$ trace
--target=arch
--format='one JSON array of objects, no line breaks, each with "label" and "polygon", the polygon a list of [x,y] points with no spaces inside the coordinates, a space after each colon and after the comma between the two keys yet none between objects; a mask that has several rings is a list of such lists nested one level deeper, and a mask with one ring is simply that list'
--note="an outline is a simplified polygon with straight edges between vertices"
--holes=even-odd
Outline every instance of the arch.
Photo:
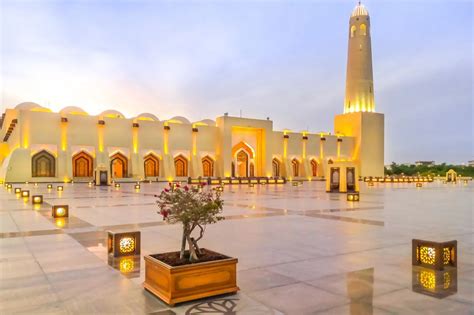
[{"label": "arch", "polygon": [[182,155],[178,155],[178,156],[174,158],[175,172],[175,176],[178,177],[184,177],[188,176],[188,160]]},{"label": "arch", "polygon": [[312,159],[310,163],[311,165],[312,176],[315,177],[317,176],[318,164],[316,160],[314,159]]},{"label": "arch", "polygon": [[213,177],[214,175],[214,161],[208,156],[207,156],[202,159],[203,172],[203,176],[206,177]]},{"label": "arch", "polygon": [[73,177],[92,177],[93,175],[93,157],[85,151],[81,151],[73,156],[72,158],[73,170]]},{"label": "arch", "polygon": [[272,161],[272,168],[273,172],[272,172],[274,177],[279,177],[280,175],[280,161],[278,159],[274,158]]},{"label": "arch", "polygon": [[237,152],[240,150],[245,150],[249,156],[250,158],[254,158],[254,150],[246,143],[242,141],[241,141],[233,147],[232,152],[232,156],[236,156]]},{"label": "arch", "polygon": [[299,175],[299,169],[300,163],[295,157],[291,162],[292,166],[292,170],[293,174],[294,177],[298,177]]},{"label": "arch", "polygon": [[359,28],[360,30],[360,32],[362,36],[366,36],[367,34],[367,28],[366,24],[361,24]]},{"label": "arch", "polygon": [[159,158],[154,155],[155,154],[150,153],[144,157],[144,171],[145,177],[158,177],[159,175],[159,171],[160,165]]},{"label": "arch", "polygon": [[51,110],[40,105],[36,103],[32,102],[24,102],[19,104],[13,109],[18,110],[39,111],[47,112],[51,112]]},{"label": "arch", "polygon": [[242,149],[236,153],[236,160],[237,162],[235,166],[234,165],[235,171],[235,175],[238,177],[249,177],[249,155],[247,151]]},{"label": "arch", "polygon": [[350,29],[350,37],[353,38],[356,34],[356,26],[354,25],[352,25]]},{"label": "arch", "polygon": [[110,166],[111,176],[115,178],[121,178],[128,177],[128,161],[127,157],[122,154],[121,152],[116,153],[110,157]]},{"label": "arch", "polygon": [[42,150],[32,156],[32,177],[55,177],[55,164],[56,160],[54,156],[46,150]]}]

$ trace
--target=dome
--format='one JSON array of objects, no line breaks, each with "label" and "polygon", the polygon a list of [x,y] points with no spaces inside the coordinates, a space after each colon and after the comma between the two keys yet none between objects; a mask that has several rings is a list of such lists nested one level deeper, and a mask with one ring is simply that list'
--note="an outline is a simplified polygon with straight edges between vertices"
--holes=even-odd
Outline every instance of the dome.
[{"label": "dome", "polygon": [[209,119],[205,119],[194,123],[193,125],[198,126],[216,126],[216,122],[213,120]]},{"label": "dome", "polygon": [[38,111],[49,112],[51,112],[51,110],[40,105],[32,102],[25,102],[20,104],[19,104],[14,108],[17,110]]},{"label": "dome", "polygon": [[70,107],[66,107],[61,110],[60,109],[60,114],[65,115],[69,114],[76,115],[88,115],[88,113],[86,112],[81,108],[73,106],[68,106]]},{"label": "dome", "polygon": [[136,118],[137,120],[152,121],[159,121],[158,117],[150,113],[140,113]]},{"label": "dome", "polygon": [[364,5],[359,2],[357,6],[356,6],[352,12],[351,17],[364,16],[369,16],[369,15],[368,11]]},{"label": "dome", "polygon": [[170,123],[186,124],[190,124],[190,121],[184,117],[180,116],[176,116],[172,118],[166,121]]},{"label": "dome", "polygon": [[98,116],[112,118],[125,118],[125,116],[121,113],[115,110],[107,110],[103,112]]}]

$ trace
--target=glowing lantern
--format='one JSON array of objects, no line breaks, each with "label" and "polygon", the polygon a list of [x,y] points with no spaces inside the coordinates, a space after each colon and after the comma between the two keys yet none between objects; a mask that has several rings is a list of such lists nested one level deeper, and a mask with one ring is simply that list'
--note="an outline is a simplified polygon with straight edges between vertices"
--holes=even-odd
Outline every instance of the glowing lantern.
[{"label": "glowing lantern", "polygon": [[249,183],[249,187],[254,187],[254,184],[253,183]]},{"label": "glowing lantern", "polygon": [[139,184],[135,184],[134,186],[135,190],[140,190],[140,185]]},{"label": "glowing lantern", "polygon": [[22,190],[21,192],[21,196],[24,198],[29,198],[30,194],[30,191],[28,190]]},{"label": "glowing lantern", "polygon": [[421,188],[422,187],[422,183],[418,182],[417,181],[416,186],[417,188]]},{"label": "glowing lantern", "polygon": [[224,186],[219,186],[215,188],[217,192],[223,192],[224,190]]},{"label": "glowing lantern", "polygon": [[7,190],[11,190],[12,188],[12,184],[7,184],[6,188],[7,186]]},{"label": "glowing lantern", "polygon": [[347,201],[356,201],[356,202],[360,200],[360,197],[358,192],[354,192],[350,193],[347,193]]},{"label": "glowing lantern", "polygon": [[41,195],[33,195],[32,198],[32,203],[35,204],[42,204],[43,202],[43,196]]},{"label": "glowing lantern", "polygon": [[140,231],[125,232],[121,232],[115,233],[111,231],[108,231],[108,253],[116,257],[125,256],[140,255]]},{"label": "glowing lantern", "polygon": [[57,186],[57,190],[58,192],[62,192],[63,190],[63,186]]},{"label": "glowing lantern", "polygon": [[295,181],[296,182],[292,182],[292,186],[299,186],[299,183]]},{"label": "glowing lantern", "polygon": [[373,181],[369,181],[368,184],[368,186],[374,186],[374,182]]},{"label": "glowing lantern", "polygon": [[52,184],[48,184],[47,187],[47,189],[52,189],[53,187],[53,185]]},{"label": "glowing lantern", "polygon": [[34,187],[38,187],[38,183],[34,183]]},{"label": "glowing lantern", "polygon": [[88,185],[90,187],[92,187],[93,183],[91,182],[89,182]]},{"label": "glowing lantern", "polygon": [[436,242],[413,239],[412,242],[412,264],[429,268],[437,270],[443,270],[447,266],[457,267],[457,242],[456,240],[445,242]]},{"label": "glowing lantern", "polygon": [[119,183],[115,183],[114,186],[116,188],[120,188],[120,184]]},{"label": "glowing lantern", "polygon": [[21,192],[21,188],[15,188],[14,190],[15,194],[20,194]]},{"label": "glowing lantern", "polygon": [[67,205],[54,205],[52,208],[52,216],[55,218],[64,218],[69,216],[69,206]]}]

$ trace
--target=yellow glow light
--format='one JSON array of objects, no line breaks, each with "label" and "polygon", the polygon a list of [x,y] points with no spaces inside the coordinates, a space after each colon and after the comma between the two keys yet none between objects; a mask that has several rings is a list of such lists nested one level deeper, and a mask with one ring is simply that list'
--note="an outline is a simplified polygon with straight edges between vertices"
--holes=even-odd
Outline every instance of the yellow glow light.
[{"label": "yellow glow light", "polygon": [[120,272],[124,273],[128,273],[133,271],[134,269],[134,260],[131,258],[125,258],[120,260],[119,267]]},{"label": "yellow glow light", "polygon": [[25,198],[28,198],[29,196],[29,191],[28,190],[24,190],[21,192],[21,196]]},{"label": "yellow glow light", "polygon": [[40,195],[35,195],[37,196],[33,196],[32,201],[33,204],[42,204],[43,202],[43,197]]},{"label": "yellow glow light", "polygon": [[423,263],[433,265],[435,264],[436,251],[435,248],[423,246],[421,246],[419,250],[420,260]]},{"label": "yellow glow light", "polygon": [[66,151],[67,147],[67,123],[63,122],[61,124],[61,149],[62,151]]},{"label": "yellow glow light", "polygon": [[124,237],[120,239],[119,246],[120,253],[132,253],[135,249],[135,239],[132,237]]},{"label": "yellow glow light", "polygon": [[63,218],[57,218],[55,221],[56,226],[60,228],[63,228],[65,226],[66,222],[67,221]]},{"label": "yellow glow light", "polygon": [[57,191],[59,192],[63,191],[63,186],[57,186]]},{"label": "yellow glow light", "polygon": [[21,188],[15,188],[14,190],[15,194],[20,194],[21,192]]}]

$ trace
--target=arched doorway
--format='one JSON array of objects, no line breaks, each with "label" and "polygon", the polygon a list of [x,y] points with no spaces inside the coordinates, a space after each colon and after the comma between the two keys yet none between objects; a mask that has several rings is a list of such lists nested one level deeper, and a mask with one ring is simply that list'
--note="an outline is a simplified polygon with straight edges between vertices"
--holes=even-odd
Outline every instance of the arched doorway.
[{"label": "arched doorway", "polygon": [[43,150],[32,156],[32,177],[55,177],[55,157],[50,153],[45,150]]},{"label": "arched doorway", "polygon": [[93,157],[89,154],[86,152],[82,151],[73,156],[72,160],[73,168],[73,177],[92,177],[93,175]]},{"label": "arched doorway", "polygon": [[311,164],[312,176],[314,177],[318,176],[317,175],[318,164],[317,161],[313,159],[312,161],[311,159]]},{"label": "arched doorway", "polygon": [[184,156],[180,155],[176,157],[175,157],[174,161],[175,167],[175,176],[178,177],[184,177],[188,176],[188,161]]},{"label": "arched doorway", "polygon": [[291,163],[292,163],[292,167],[293,175],[294,177],[298,177],[299,175],[299,169],[300,165],[299,161],[295,158],[296,159],[293,159]]},{"label": "arched doorway", "polygon": [[254,156],[254,152],[251,147],[242,141],[235,145],[232,150],[233,164],[232,170],[233,172],[233,176],[240,177],[244,177],[255,176],[256,171],[253,162]]},{"label": "arched doorway", "polygon": [[210,177],[214,176],[214,161],[208,156],[207,156],[202,159],[203,172],[203,176],[206,177]]},{"label": "arched doorway", "polygon": [[144,169],[145,177],[158,177],[159,175],[159,165],[160,167],[159,159],[154,155],[150,153],[144,158]]},{"label": "arched doorway", "polygon": [[279,159],[278,161],[275,157],[272,161],[272,168],[273,172],[272,172],[274,177],[279,177],[280,175],[280,164]]},{"label": "arched doorway", "polygon": [[243,150],[241,150],[237,153],[236,160],[237,158],[236,176],[239,177],[248,177],[249,173],[248,174],[249,161],[249,157],[247,153]]},{"label": "arched doorway", "polygon": [[128,160],[122,153],[118,152],[117,153],[113,155],[110,159],[111,175],[115,178],[120,178],[127,177],[128,175]]}]

